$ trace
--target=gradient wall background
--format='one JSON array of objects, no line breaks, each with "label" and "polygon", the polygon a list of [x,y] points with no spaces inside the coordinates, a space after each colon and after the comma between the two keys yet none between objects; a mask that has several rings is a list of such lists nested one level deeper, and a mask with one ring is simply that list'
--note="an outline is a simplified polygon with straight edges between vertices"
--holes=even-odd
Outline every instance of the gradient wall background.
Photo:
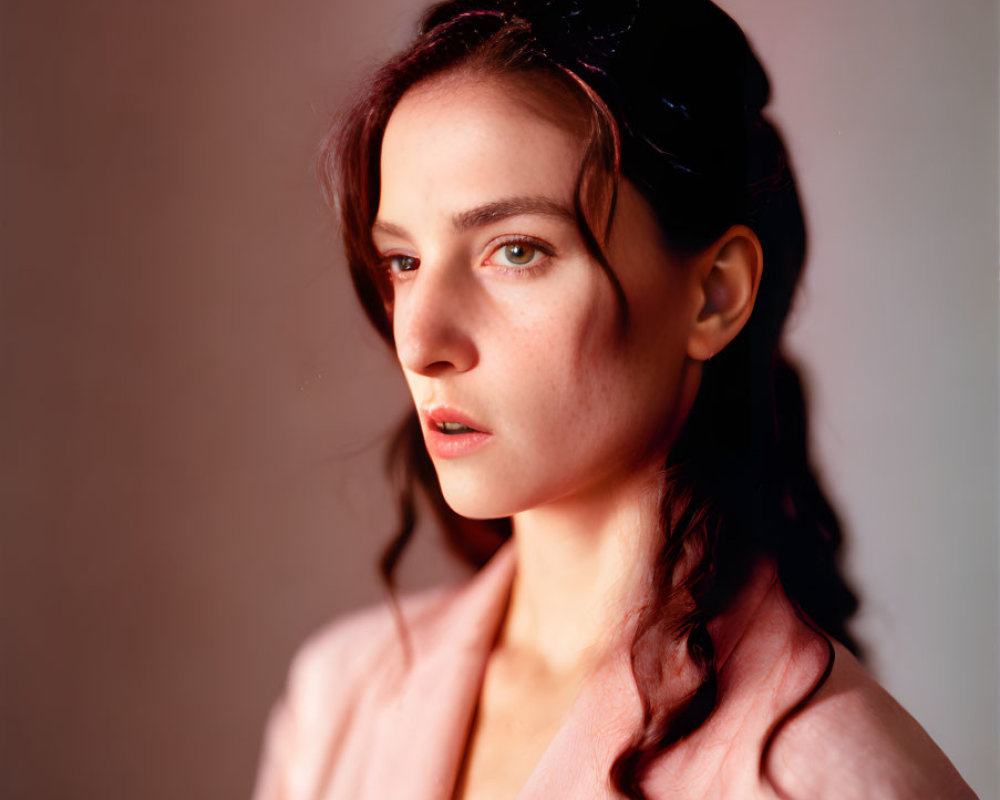
[{"label": "gradient wall background", "polygon": [[[372,565],[392,523],[391,500],[380,478],[380,441],[406,403],[402,382],[353,303],[329,219],[311,173],[312,154],[332,113],[364,70],[404,42],[415,15],[413,2],[222,0],[167,2],[4,0],[0,8],[2,271],[0,275],[0,635],[0,795],[10,800],[240,798],[250,791],[263,722],[297,642],[334,614],[380,596]],[[997,797],[997,7],[984,0],[727,1],[723,4],[744,24],[773,75],[776,119],[784,123],[811,223],[812,254],[790,341],[812,378],[816,450],[851,533],[849,566],[866,598],[860,629],[872,646],[876,673],[943,746],[983,798]],[[405,569],[411,586],[454,574],[427,534]]]}]

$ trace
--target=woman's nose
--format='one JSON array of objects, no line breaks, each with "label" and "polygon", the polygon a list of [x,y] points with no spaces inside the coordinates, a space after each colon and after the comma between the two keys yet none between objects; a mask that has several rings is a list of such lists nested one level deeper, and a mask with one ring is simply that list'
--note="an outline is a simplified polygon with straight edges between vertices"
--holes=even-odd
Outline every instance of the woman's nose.
[{"label": "woman's nose", "polygon": [[475,301],[467,281],[460,277],[449,278],[447,270],[425,265],[396,292],[393,308],[394,337],[398,359],[403,367],[412,372],[433,377],[449,371],[464,372],[475,366],[478,361],[478,352],[474,341]]}]

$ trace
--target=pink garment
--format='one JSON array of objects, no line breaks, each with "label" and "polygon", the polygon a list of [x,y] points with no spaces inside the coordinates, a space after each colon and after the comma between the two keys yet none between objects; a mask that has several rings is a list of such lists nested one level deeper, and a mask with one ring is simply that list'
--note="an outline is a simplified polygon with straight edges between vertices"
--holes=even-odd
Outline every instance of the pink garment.
[{"label": "pink garment", "polygon": [[[490,650],[502,619],[514,572],[514,547],[507,545],[463,587],[433,590],[403,600],[414,656],[408,670],[393,617],[386,606],[365,610],[337,622],[314,637],[295,658],[285,699],[275,709],[269,727],[254,800],[448,800],[452,797]],[[762,749],[776,723],[810,693],[829,663],[829,645],[796,615],[770,567],[761,564],[727,614],[711,626],[720,668],[720,700],[714,713],[694,734],[668,750],[655,764],[643,786],[652,800],[736,800],[785,797],[800,800],[914,800],[918,798],[974,798],[974,794],[923,730],[838,644],[831,674],[803,710],[790,717],[774,737],[762,775]],[[639,703],[625,653],[598,669],[583,686],[565,723],[552,741],[516,800],[593,800],[616,797],[608,782],[609,768],[639,720]],[[693,685],[682,668],[676,683],[679,697]]]}]

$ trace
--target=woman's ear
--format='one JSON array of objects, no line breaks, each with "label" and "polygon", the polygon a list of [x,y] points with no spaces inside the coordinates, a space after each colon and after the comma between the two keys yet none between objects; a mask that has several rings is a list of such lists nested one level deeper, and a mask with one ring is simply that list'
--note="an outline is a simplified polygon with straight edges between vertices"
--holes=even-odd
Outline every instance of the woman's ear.
[{"label": "woman's ear", "polygon": [[689,336],[687,352],[692,359],[705,361],[720,351],[736,336],[746,323],[752,312],[760,282],[763,265],[762,249],[756,234],[746,225],[735,225],[729,229],[712,245],[695,258],[696,279],[699,283],[701,306]]}]

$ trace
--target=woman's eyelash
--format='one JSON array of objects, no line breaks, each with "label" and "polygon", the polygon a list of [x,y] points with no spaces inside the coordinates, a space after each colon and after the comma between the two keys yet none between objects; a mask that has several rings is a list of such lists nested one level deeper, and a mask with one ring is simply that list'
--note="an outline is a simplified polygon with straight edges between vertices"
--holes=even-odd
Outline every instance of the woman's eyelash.
[{"label": "woman's eyelash", "polygon": [[[522,236],[511,236],[492,243],[484,264],[510,274],[522,276],[536,271],[542,267],[546,261],[554,255],[553,248],[534,238]],[[381,263],[392,278],[419,269],[420,259],[415,256],[397,253],[382,256]],[[497,262],[498,254],[501,261]]]},{"label": "woman's eyelash", "polygon": [[[533,238],[521,236],[512,236],[495,243],[491,249],[486,263],[509,273],[523,274],[535,271],[542,267],[545,262],[554,255],[552,248]],[[496,263],[498,256],[507,262]]]},{"label": "woman's eyelash", "polygon": [[419,265],[420,261],[417,257],[400,254],[391,254],[382,257],[383,262],[386,268],[391,275],[396,275],[400,273],[414,271]]}]

